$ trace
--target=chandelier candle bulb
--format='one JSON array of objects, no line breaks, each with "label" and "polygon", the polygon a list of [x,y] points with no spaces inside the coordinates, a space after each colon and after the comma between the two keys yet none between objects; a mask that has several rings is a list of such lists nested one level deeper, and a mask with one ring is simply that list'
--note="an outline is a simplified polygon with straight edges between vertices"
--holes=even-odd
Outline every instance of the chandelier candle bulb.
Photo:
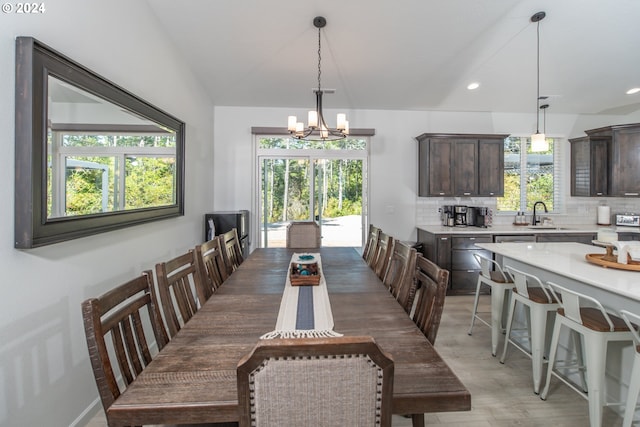
[{"label": "chandelier candle bulb", "polygon": [[340,130],[344,130],[346,127],[346,115],[342,113],[338,113],[340,114],[337,114],[337,129]]},{"label": "chandelier candle bulb", "polygon": [[297,117],[295,116],[288,116],[288,131],[296,131],[297,121]]},{"label": "chandelier candle bulb", "polygon": [[310,128],[314,128],[318,126],[318,116],[317,111],[309,111],[308,114],[308,125]]}]

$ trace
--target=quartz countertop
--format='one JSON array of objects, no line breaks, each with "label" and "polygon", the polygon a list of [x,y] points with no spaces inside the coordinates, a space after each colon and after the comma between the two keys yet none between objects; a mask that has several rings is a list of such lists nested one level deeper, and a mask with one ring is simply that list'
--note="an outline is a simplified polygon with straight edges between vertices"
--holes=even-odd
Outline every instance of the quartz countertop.
[{"label": "quartz countertop", "polygon": [[612,229],[619,233],[640,233],[640,229],[636,227],[626,227],[604,226],[593,224],[579,224],[543,226],[517,226],[509,224],[507,225],[495,225],[485,228],[471,226],[463,227],[451,227],[439,225],[417,225],[417,228],[433,234],[530,234],[553,233],[559,234],[578,233],[597,233],[598,230],[603,228]]},{"label": "quartz countertop", "polygon": [[640,302],[640,272],[607,268],[587,262],[584,256],[591,253],[605,253],[605,249],[585,244],[564,242],[554,243],[535,243],[476,243],[477,246],[508,258],[582,282],[632,299]]}]

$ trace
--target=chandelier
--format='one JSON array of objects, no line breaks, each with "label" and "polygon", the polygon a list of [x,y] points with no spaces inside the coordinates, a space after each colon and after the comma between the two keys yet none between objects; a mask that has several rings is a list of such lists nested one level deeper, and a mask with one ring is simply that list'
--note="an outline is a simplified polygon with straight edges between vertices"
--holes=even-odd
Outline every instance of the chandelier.
[{"label": "chandelier", "polygon": [[[546,140],[546,136],[544,132],[542,133],[539,132],[539,123],[540,115],[539,111],[542,107],[540,105],[540,21],[546,17],[546,13],[542,11],[534,14],[531,18],[531,22],[537,23],[537,83],[536,112],[536,132],[531,137],[531,152],[541,152],[548,151],[549,145]],[[549,107],[547,106],[543,108]]]},{"label": "chandelier", "polygon": [[314,18],[313,23],[318,30],[318,85],[314,92],[316,95],[316,109],[308,112],[308,125],[305,129],[303,122],[298,122],[296,116],[288,116],[288,131],[295,139],[316,141],[337,140],[346,138],[349,133],[349,126],[345,114],[341,113],[337,114],[337,127],[334,129],[328,127],[324,118],[322,108],[322,98],[324,92],[321,85],[321,29],[326,26],[326,18],[319,16]]}]

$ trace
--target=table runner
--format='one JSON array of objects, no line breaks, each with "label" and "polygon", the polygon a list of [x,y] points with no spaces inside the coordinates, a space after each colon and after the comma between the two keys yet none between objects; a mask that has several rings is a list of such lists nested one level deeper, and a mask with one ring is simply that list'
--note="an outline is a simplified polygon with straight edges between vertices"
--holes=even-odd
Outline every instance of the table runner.
[{"label": "table runner", "polygon": [[294,253],[291,258],[289,266],[293,263],[298,263],[300,255],[312,255],[317,263],[320,276],[319,284],[314,286],[292,286],[290,279],[290,266],[287,274],[286,281],[275,329],[261,337],[261,339],[286,338],[306,338],[343,336],[333,330],[334,324],[325,279],[322,268],[320,253]]}]

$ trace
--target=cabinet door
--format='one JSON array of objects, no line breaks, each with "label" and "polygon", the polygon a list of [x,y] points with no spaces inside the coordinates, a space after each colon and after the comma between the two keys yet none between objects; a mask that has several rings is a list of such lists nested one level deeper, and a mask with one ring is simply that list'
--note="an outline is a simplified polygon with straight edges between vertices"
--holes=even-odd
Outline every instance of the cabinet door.
[{"label": "cabinet door", "polygon": [[591,196],[605,196],[609,194],[608,185],[609,181],[608,177],[609,163],[609,154],[610,138],[592,138],[590,146],[591,156],[591,170],[590,193]]},{"label": "cabinet door", "polygon": [[451,196],[454,194],[453,189],[453,183],[451,177],[451,166],[453,163],[453,143],[449,140],[441,140],[428,139],[419,142],[419,196]]},{"label": "cabinet door", "polygon": [[588,233],[568,233],[564,234],[552,233],[546,234],[537,234],[537,242],[574,242],[588,244],[592,244],[592,241],[596,239],[596,234]]},{"label": "cabinet door", "polygon": [[611,181],[611,196],[640,196],[640,129],[621,129],[616,130],[612,144]]},{"label": "cabinet door", "polygon": [[497,140],[493,139],[480,139],[478,142],[478,196],[504,196],[504,139]]},{"label": "cabinet door", "polygon": [[591,163],[590,142],[588,137],[583,137],[570,140],[571,152],[571,196],[578,196],[587,197],[591,195],[591,191],[590,187],[591,183]]},{"label": "cabinet door", "polygon": [[468,196],[477,195],[478,189],[477,179],[478,167],[477,140],[454,140],[454,147],[453,167],[449,168],[453,175],[454,195],[459,196]]}]

